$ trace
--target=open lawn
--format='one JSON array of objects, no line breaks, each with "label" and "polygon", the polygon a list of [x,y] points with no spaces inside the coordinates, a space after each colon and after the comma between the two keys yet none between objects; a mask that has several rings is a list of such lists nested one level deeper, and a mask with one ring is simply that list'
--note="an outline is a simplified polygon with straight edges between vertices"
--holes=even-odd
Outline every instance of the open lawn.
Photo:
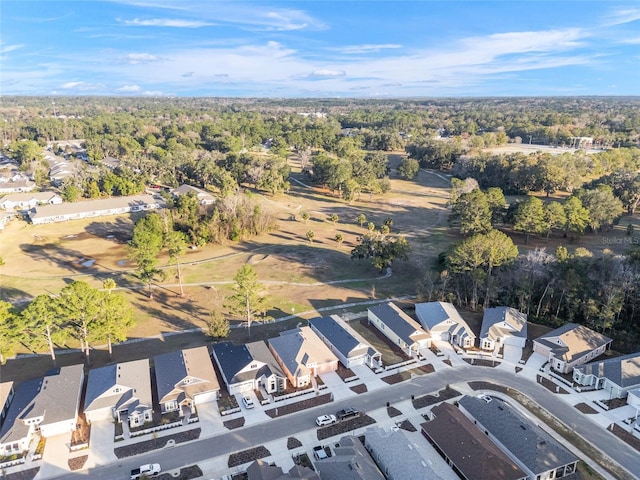
[{"label": "open lawn", "polygon": [[[83,280],[98,288],[106,278],[112,278],[135,308],[137,324],[130,332],[131,339],[201,327],[213,309],[222,309],[236,272],[244,264],[252,265],[270,298],[269,316],[279,318],[294,314],[303,319],[313,316],[318,308],[334,306],[342,311],[341,304],[413,294],[426,266],[450,245],[461,239],[447,224],[448,180],[443,175],[422,170],[412,182],[391,177],[391,192],[377,196],[363,195],[353,203],[346,203],[331,192],[305,185],[308,179],[299,173],[293,173],[290,193],[273,197],[251,193],[277,220],[277,228],[263,235],[240,242],[189,249],[181,259],[184,295],[180,297],[175,266],[170,265],[167,256],[159,258],[165,277],[153,285],[153,299],[135,276],[135,266],[127,258],[126,245],[139,214],[97,218],[45,225],[31,225],[15,218],[0,234],[0,256],[6,263],[0,267],[0,299],[21,306],[40,293],[56,294],[72,280]],[[391,276],[385,276],[365,261],[351,261],[350,251],[367,230],[356,223],[361,212],[378,227],[388,218],[393,219],[392,232],[406,235],[413,249],[409,262],[395,261]],[[548,239],[532,237],[525,246],[523,234],[512,235],[521,250],[543,247],[552,252],[561,243],[571,249],[582,245],[597,252],[607,248],[618,251],[623,250],[640,235],[626,237],[626,225],[632,220],[640,233],[640,219],[624,217],[619,225],[604,235],[584,235],[572,240],[558,235]],[[344,242],[339,247],[334,238],[337,233],[343,234]],[[315,235],[313,243],[306,239],[306,234],[310,229]],[[334,213],[340,217],[336,225],[328,219]],[[392,165],[400,159],[401,154],[391,154]],[[308,221],[301,220],[303,211],[311,214]],[[276,333],[285,326],[277,323],[272,327]]]}]

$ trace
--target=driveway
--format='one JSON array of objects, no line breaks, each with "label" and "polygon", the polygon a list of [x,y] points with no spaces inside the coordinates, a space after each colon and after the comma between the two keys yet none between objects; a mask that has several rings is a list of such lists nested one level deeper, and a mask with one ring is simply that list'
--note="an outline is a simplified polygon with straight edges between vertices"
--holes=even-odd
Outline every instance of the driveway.
[{"label": "driveway", "polygon": [[111,419],[92,422],[91,427],[89,453],[89,457],[87,461],[87,467],[95,465],[101,465],[118,460],[114,453],[114,439],[115,425]]},{"label": "driveway", "polygon": [[522,357],[522,348],[517,346],[509,345],[504,345],[503,350],[503,357],[504,361],[517,365]]},{"label": "driveway", "polygon": [[71,440],[71,434],[67,433],[47,438],[41,468],[35,478],[38,479],[54,477],[70,472],[68,465],[69,453],[67,445]]},{"label": "driveway", "polygon": [[534,352],[529,358],[524,366],[522,371],[519,374],[535,382],[537,375],[542,365],[549,359],[541,354]]}]

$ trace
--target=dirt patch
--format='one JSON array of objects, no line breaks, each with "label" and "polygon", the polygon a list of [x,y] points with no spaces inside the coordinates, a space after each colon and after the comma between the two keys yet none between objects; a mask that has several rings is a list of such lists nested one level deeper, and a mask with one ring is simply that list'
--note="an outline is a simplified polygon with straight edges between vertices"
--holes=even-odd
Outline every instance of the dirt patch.
[{"label": "dirt patch", "polygon": [[176,444],[198,439],[201,432],[200,428],[194,429],[145,441],[138,442],[138,443],[115,448],[114,453],[118,459],[129,457],[165,447],[169,440],[173,440]]},{"label": "dirt patch", "polygon": [[490,360],[482,358],[464,358],[463,360],[471,365],[478,366],[490,367],[494,367],[498,366],[502,363],[494,360]]},{"label": "dirt patch", "polygon": [[331,392],[323,395],[319,395],[315,397],[296,402],[278,406],[274,408],[264,411],[269,417],[274,418],[310,408],[332,402],[333,401]]},{"label": "dirt patch", "polygon": [[289,437],[287,440],[287,449],[290,450],[301,447],[303,446],[302,442],[297,439],[298,438],[293,437]]},{"label": "dirt patch", "polygon": [[574,406],[574,407],[584,414],[595,414],[600,413],[595,409],[593,408],[589,405],[585,403],[579,403],[575,405]]},{"label": "dirt patch", "polygon": [[608,429],[610,431],[619,438],[632,447],[640,452],[640,438],[636,437],[633,433],[628,431],[616,424],[612,424]]},{"label": "dirt patch", "polygon": [[362,413],[357,417],[356,417],[329,425],[318,429],[317,432],[317,437],[319,441],[334,436],[348,433],[360,428],[377,423],[373,418]]},{"label": "dirt patch", "polygon": [[380,378],[384,381],[389,384],[395,384],[413,378],[413,376],[417,376],[426,374],[433,373],[435,370],[431,364],[421,366],[408,370],[401,372],[399,372]]},{"label": "dirt patch", "polygon": [[228,467],[231,468],[248,463],[252,462],[252,461],[267,457],[271,455],[268,449],[263,446],[259,446],[254,448],[235,453],[230,455],[228,461]]},{"label": "dirt patch", "polygon": [[554,393],[563,394],[569,394],[569,392],[565,389],[554,382],[540,375],[537,375],[537,382],[543,386],[548,390]]},{"label": "dirt patch", "polygon": [[357,375],[350,369],[345,367],[340,363],[338,363],[338,367],[335,373],[344,381],[346,381],[352,379],[357,378]]},{"label": "dirt patch", "polygon": [[626,406],[627,404],[626,398],[612,398],[614,399],[607,400],[603,400],[602,403],[608,406],[609,410],[610,410]]},{"label": "dirt patch", "polygon": [[245,418],[243,417],[238,417],[240,418],[232,419],[223,422],[223,426],[228,429],[231,430],[243,427],[245,423]]},{"label": "dirt patch", "polygon": [[204,476],[203,473],[199,466],[195,465],[185,468],[181,468],[178,476],[174,476],[168,473],[164,473],[156,477],[158,480],[190,480]]},{"label": "dirt patch", "polygon": [[390,418],[391,418],[402,415],[402,412],[398,409],[392,406],[388,406],[390,407],[387,407],[387,412]]},{"label": "dirt patch", "polygon": [[84,455],[77,457],[68,459],[68,465],[70,470],[72,471],[81,470],[84,466],[88,458],[88,455]]},{"label": "dirt patch", "polygon": [[33,480],[41,468],[39,467],[33,468],[12,473],[3,475],[2,480]]},{"label": "dirt patch", "polygon": [[365,393],[368,391],[367,386],[364,384],[360,384],[349,388],[349,389],[358,394]]},{"label": "dirt patch", "polygon": [[412,403],[415,409],[420,409],[425,407],[434,405],[461,395],[461,393],[454,389],[448,387],[435,394],[430,394],[415,398],[412,398]]},{"label": "dirt patch", "polygon": [[416,432],[417,430],[415,426],[408,420],[405,420],[398,424],[398,427],[404,430],[411,432]]}]

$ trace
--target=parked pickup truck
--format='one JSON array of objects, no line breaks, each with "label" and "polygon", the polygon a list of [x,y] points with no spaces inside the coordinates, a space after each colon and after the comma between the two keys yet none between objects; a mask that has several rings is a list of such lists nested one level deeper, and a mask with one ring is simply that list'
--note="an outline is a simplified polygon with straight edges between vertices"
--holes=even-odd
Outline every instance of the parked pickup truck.
[{"label": "parked pickup truck", "polygon": [[160,473],[161,469],[159,464],[146,464],[132,470],[131,471],[131,480],[137,480],[142,478],[155,476]]}]

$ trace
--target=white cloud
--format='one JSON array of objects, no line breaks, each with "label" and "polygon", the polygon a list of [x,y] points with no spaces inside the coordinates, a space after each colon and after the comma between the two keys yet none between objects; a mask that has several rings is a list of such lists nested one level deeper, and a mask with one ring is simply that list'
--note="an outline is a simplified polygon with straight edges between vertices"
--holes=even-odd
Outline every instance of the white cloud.
[{"label": "white cloud", "polygon": [[125,85],[117,89],[117,91],[121,92],[132,93],[139,92],[141,89],[141,87],[137,85],[133,84],[131,85]]},{"label": "white cloud", "polygon": [[634,38],[629,38],[621,41],[620,43],[625,44],[635,45],[639,45],[640,43],[640,37],[636,37]]},{"label": "white cloud", "polygon": [[161,58],[157,56],[147,53],[130,53],[121,58],[121,61],[133,65],[154,62],[161,60]]},{"label": "white cloud", "polygon": [[640,20],[640,8],[629,8],[627,9],[620,9],[613,12],[605,19],[605,25],[608,26],[623,25],[621,24],[631,23]]},{"label": "white cloud", "polygon": [[67,82],[59,86],[59,88],[65,90],[90,91],[101,90],[105,88],[104,84],[98,83],[92,83],[80,81],[75,81],[71,82]]},{"label": "white cloud", "polygon": [[206,26],[216,25],[215,24],[207,22],[195,20],[173,19],[159,19],[159,18],[143,20],[136,18],[131,20],[118,20],[122,23],[129,26],[140,26],[163,27],[188,28],[198,28]]},{"label": "white cloud", "polygon": [[334,49],[344,54],[354,54],[373,53],[378,52],[382,50],[389,49],[397,49],[402,48],[402,45],[396,44],[364,44],[360,45],[352,45],[341,47]]},{"label": "white cloud", "polygon": [[0,54],[4,54],[21,48],[25,45],[21,44],[5,45],[0,44]]},{"label": "white cloud", "polygon": [[326,69],[317,69],[310,73],[306,78],[328,78],[343,77],[347,74],[344,70]]},{"label": "white cloud", "polygon": [[161,91],[144,91],[143,94],[147,96],[164,96],[164,93]]}]

